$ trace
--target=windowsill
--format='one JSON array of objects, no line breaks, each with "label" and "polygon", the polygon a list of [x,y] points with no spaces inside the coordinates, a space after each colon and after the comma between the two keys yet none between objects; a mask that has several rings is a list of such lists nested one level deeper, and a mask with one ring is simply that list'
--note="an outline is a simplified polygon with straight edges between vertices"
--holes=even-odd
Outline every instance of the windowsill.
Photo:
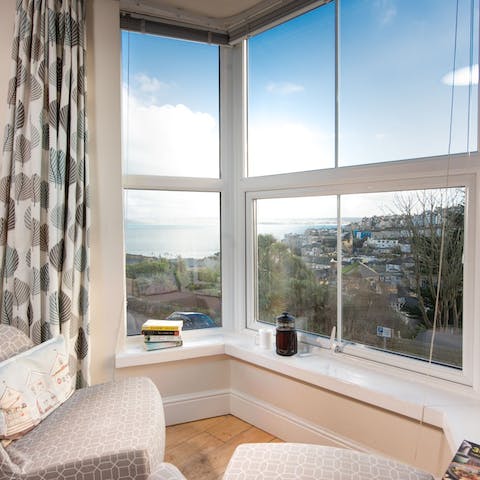
[{"label": "windowsill", "polygon": [[190,359],[221,354],[225,354],[225,340],[222,334],[213,334],[208,335],[201,335],[190,337],[183,335],[183,345],[179,347],[170,348],[162,350],[146,351],[143,347],[142,336],[127,338],[126,344],[124,349],[116,354],[115,364],[116,368],[120,368],[145,365]]},{"label": "windowsill", "polygon": [[128,339],[126,347],[116,355],[116,367],[121,368],[191,359],[222,354],[241,360],[316,386],[436,427],[443,429],[452,452],[457,449],[462,440],[467,439],[480,444],[480,399],[462,385],[440,382],[423,376],[414,378],[411,373],[401,371],[392,367],[382,366],[315,347],[311,353],[300,354],[290,357],[283,357],[276,355],[273,349],[269,350],[262,349],[255,344],[253,334],[213,334],[209,335],[192,336],[184,338],[184,346],[156,351],[145,352],[140,336]]}]

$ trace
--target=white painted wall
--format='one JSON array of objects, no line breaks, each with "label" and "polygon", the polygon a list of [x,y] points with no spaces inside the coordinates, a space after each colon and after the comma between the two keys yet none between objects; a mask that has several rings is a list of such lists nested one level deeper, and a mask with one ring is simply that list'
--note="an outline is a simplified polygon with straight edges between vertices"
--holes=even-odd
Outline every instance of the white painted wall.
[{"label": "white painted wall", "polygon": [[[247,398],[246,406],[240,402],[237,409],[237,401],[233,405],[232,413],[289,441],[311,442],[337,446],[345,446],[384,454],[439,475],[444,472],[451,458],[451,453],[442,430],[435,428],[356,400],[252,365],[248,363],[232,359],[230,363],[231,370],[230,375],[232,390]],[[275,424],[271,424],[271,411],[285,412],[299,424],[306,423],[306,429],[295,429],[280,420]],[[267,414],[262,416],[256,405],[266,405]],[[285,431],[280,430],[285,424]]]},{"label": "white painted wall", "polygon": [[216,356],[197,358],[199,359],[177,361],[165,363],[118,369],[116,373],[116,378],[145,375],[150,377],[157,386],[164,397],[172,397],[181,396],[185,397],[192,396],[196,393],[213,391],[226,390],[230,389],[230,357],[223,355],[214,355]]},{"label": "white painted wall", "polygon": [[120,64],[121,46],[119,20],[119,3],[114,0],[90,0],[87,4],[87,50],[89,149],[91,193],[91,267],[90,271],[91,339],[92,355],[91,374],[93,383],[108,381],[113,377],[114,356],[119,330],[123,324],[124,306],[123,230],[121,178],[121,124],[120,115],[121,81]]}]

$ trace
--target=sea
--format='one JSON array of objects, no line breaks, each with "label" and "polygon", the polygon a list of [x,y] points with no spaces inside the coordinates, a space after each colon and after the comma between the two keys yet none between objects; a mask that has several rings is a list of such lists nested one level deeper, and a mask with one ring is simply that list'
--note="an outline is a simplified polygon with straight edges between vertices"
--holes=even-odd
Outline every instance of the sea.
[{"label": "sea", "polygon": [[[219,227],[211,224],[198,226],[186,225],[162,225],[129,224],[125,225],[125,233],[126,253],[168,258],[175,258],[179,256],[183,258],[204,258],[215,254],[220,251],[220,238]],[[267,223],[258,225],[258,234],[272,234],[277,240],[282,240],[286,234],[301,234],[310,228],[323,228],[336,229],[336,224],[330,222],[317,224],[293,223]]]}]

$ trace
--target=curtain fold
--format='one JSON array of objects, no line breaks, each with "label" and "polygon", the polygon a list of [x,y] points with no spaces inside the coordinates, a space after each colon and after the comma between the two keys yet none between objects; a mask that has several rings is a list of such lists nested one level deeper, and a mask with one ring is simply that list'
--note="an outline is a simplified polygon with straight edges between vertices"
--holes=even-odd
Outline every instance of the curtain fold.
[{"label": "curtain fold", "polygon": [[15,326],[29,335],[36,345],[61,333],[67,342],[72,370],[77,372],[77,387],[89,384],[89,229],[88,178],[85,57],[86,37],[84,16],[85,10],[84,0],[18,0],[12,54],[12,75],[8,90],[9,115],[5,129],[0,179],[0,322]]}]

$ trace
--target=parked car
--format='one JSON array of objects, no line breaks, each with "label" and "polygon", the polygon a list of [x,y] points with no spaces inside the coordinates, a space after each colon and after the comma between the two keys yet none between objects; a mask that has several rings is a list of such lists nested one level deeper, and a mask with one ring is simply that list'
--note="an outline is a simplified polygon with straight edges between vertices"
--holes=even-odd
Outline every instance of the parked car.
[{"label": "parked car", "polygon": [[217,326],[212,318],[206,314],[198,312],[174,312],[167,317],[168,320],[183,320],[183,330],[199,329],[204,328],[212,328]]}]

